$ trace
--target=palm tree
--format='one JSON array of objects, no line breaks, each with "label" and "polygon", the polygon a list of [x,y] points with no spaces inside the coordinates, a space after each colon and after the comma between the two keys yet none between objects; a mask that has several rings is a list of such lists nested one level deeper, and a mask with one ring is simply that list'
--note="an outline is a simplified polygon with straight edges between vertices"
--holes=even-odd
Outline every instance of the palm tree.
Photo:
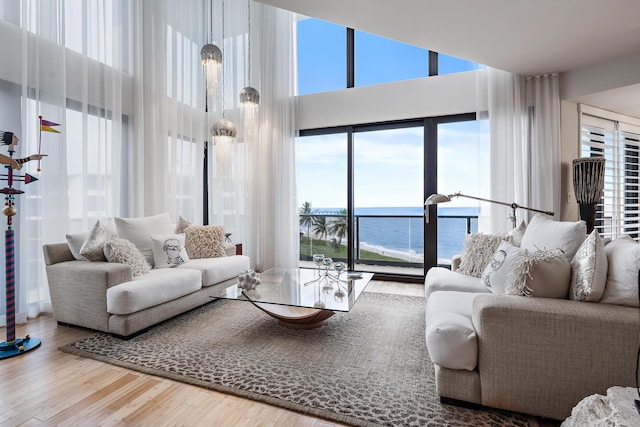
[{"label": "palm tree", "polygon": [[313,230],[314,234],[318,236],[321,239],[326,241],[327,237],[329,233],[329,225],[327,222],[326,216],[318,216],[314,218],[313,226]]},{"label": "palm tree", "polygon": [[338,213],[339,216],[333,220],[329,227],[329,232],[333,235],[338,239],[337,246],[338,244],[338,252],[341,247],[341,242],[343,238],[347,235],[348,228],[347,209],[341,209]]},{"label": "palm tree", "polygon": [[309,240],[310,247],[312,250],[312,237],[310,231],[311,227],[314,222],[314,218],[312,215],[312,206],[311,202],[306,201],[299,210],[300,220],[300,226],[307,226],[307,236]]}]

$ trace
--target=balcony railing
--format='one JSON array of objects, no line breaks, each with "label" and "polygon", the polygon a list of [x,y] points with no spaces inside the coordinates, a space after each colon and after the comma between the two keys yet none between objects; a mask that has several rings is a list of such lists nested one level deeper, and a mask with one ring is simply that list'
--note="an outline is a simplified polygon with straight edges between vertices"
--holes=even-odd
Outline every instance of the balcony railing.
[{"label": "balcony railing", "polygon": [[[424,261],[424,238],[423,233],[424,219],[422,215],[356,215],[354,219],[355,264],[402,267],[422,268]],[[346,216],[337,214],[309,214],[300,216],[301,220],[300,231],[301,240],[300,247],[300,260],[311,260],[312,253],[322,253],[335,259],[346,260],[347,254],[346,244],[347,236],[345,231],[341,237],[332,232],[336,223],[346,224]],[[477,215],[438,215],[438,264],[450,264],[452,256],[461,252],[466,234],[477,231]]]}]

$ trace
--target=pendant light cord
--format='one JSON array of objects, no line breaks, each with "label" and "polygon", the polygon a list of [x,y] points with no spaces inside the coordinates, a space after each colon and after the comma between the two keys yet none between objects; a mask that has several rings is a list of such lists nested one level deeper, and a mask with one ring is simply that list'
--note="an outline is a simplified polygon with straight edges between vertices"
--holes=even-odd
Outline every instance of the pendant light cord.
[{"label": "pendant light cord", "polygon": [[247,47],[248,53],[248,62],[247,66],[248,70],[248,86],[251,86],[251,43],[252,45],[251,36],[251,0],[248,0],[248,44],[247,42],[248,48]]},{"label": "pendant light cord", "polygon": [[225,101],[224,82],[225,78],[224,65],[226,61],[224,61],[225,55],[224,57],[225,33],[225,15],[224,0],[222,0],[221,12],[222,18],[222,33],[221,48],[221,52],[223,60],[221,66],[221,71],[222,77],[221,75],[222,97],[222,118],[225,118]]}]

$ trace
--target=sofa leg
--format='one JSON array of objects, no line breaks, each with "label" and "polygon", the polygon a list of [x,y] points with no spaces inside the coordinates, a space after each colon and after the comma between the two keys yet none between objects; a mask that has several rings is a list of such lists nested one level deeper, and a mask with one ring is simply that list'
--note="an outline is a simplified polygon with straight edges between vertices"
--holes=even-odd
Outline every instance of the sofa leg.
[{"label": "sofa leg", "polygon": [[148,331],[148,327],[132,334],[125,336],[117,334],[112,333],[111,336],[118,339],[125,340],[129,340],[138,336]]},{"label": "sofa leg", "polygon": [[451,398],[440,396],[440,403],[455,406],[462,407],[470,409],[475,409],[477,410],[485,408],[482,405]]}]

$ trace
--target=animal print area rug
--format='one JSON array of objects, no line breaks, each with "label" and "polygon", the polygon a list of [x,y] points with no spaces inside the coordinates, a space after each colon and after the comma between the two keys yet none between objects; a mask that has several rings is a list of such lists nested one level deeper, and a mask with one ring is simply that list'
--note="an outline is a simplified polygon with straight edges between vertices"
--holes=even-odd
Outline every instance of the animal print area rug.
[{"label": "animal print area rug", "polygon": [[350,313],[338,313],[329,319],[326,325],[312,330],[295,330],[282,327],[272,318],[244,301],[217,300],[154,327],[127,342],[99,332],[59,350],[127,368],[286,408],[305,414],[341,423],[360,426],[528,426],[527,418],[523,415],[493,410],[479,410],[441,404],[435,390],[434,371],[426,350],[424,330],[424,298],[364,292]]}]

